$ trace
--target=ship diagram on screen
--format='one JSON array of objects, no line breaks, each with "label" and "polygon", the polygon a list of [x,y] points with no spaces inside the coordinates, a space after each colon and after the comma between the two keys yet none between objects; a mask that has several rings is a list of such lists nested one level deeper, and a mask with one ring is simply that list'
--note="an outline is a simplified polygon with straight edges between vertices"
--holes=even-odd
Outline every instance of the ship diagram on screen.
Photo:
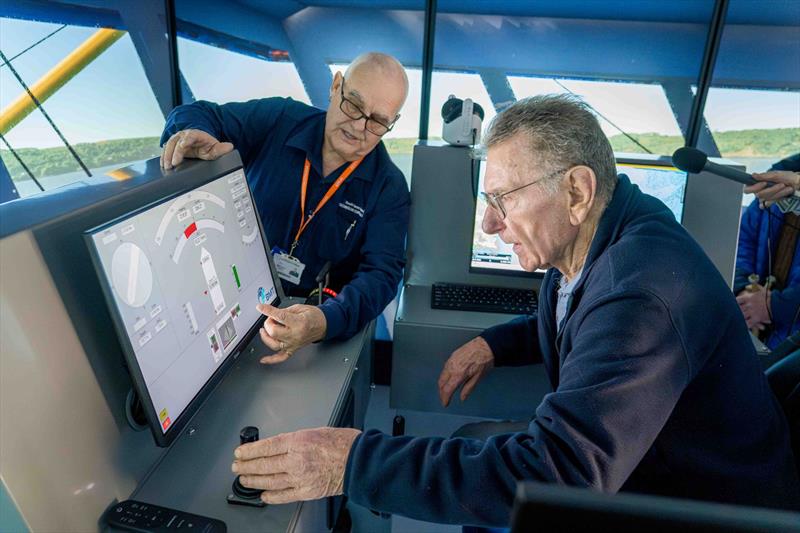
[{"label": "ship diagram on screen", "polygon": [[180,414],[259,317],[255,307],[258,302],[258,288],[263,287],[274,296],[275,292],[255,211],[243,171],[238,170],[192,191],[145,210],[94,234],[92,238],[112,290],[118,312],[137,360],[164,433]]}]

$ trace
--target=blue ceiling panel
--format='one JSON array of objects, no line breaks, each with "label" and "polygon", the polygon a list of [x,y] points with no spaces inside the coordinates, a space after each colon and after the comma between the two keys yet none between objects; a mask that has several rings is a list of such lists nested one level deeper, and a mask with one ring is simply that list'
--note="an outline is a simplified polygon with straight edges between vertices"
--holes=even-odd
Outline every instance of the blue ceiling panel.
[{"label": "blue ceiling panel", "polygon": [[[730,0],[725,23],[748,25],[783,26],[800,26],[800,1],[796,0]],[[795,31],[800,32],[800,28]],[[800,39],[800,34],[796,37]]]},{"label": "blue ceiling panel", "polygon": [[175,5],[176,18],[203,27],[244,40],[262,44],[266,47],[288,50],[289,45],[282,27],[281,20],[249,7],[233,2],[225,4],[225,9],[220,10],[220,3],[216,0],[176,0]]},{"label": "blue ceiling panel", "polygon": [[482,0],[438,0],[436,9],[441,13],[468,13],[513,16],[534,16],[552,18],[675,22],[706,23],[710,20],[714,4],[713,0],[591,0],[562,0],[558,1],[546,0],[487,1]]},{"label": "blue ceiling panel", "polygon": [[279,19],[284,19],[305,8],[307,3],[293,0],[237,0],[228,3],[232,5],[240,4],[268,16]]}]

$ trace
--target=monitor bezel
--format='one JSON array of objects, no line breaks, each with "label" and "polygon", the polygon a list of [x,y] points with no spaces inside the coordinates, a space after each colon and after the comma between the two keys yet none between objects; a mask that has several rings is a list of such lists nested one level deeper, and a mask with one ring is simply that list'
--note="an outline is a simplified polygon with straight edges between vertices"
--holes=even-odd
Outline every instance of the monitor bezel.
[{"label": "monitor bezel", "polygon": [[[206,399],[227,373],[243,350],[253,339],[266,319],[265,315],[259,317],[189,402],[167,431],[163,433],[159,419],[124,323],[118,308],[111,283],[101,261],[93,236],[117,224],[206,185],[218,179],[244,169],[242,164],[211,174],[209,178],[199,181],[190,188],[183,188],[168,195],[84,231],[83,236],[94,268],[125,359],[125,363],[135,391],[143,405],[148,425],[158,447],[169,447],[182,432]],[[275,287],[275,298],[269,303],[276,307],[280,305],[283,293],[263,227],[249,184],[245,175],[249,197],[253,206],[270,273]]]}]

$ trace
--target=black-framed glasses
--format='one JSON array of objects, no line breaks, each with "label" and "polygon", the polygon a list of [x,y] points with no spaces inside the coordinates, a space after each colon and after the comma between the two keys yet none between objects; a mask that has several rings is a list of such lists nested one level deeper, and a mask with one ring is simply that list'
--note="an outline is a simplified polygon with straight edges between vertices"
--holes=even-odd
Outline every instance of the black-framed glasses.
[{"label": "black-framed glasses", "polygon": [[371,133],[377,136],[383,136],[392,129],[400,115],[396,115],[389,125],[371,116],[366,115],[359,106],[344,95],[344,77],[341,86],[341,100],[339,106],[341,111],[349,118],[353,120],[357,120],[366,119],[365,127]]},{"label": "black-framed glasses", "polygon": [[552,178],[560,173],[562,173],[572,167],[565,167],[519,187],[513,189],[499,194],[482,192],[481,193],[482,198],[487,202],[488,206],[495,210],[500,216],[501,220],[505,219],[507,215],[502,198],[509,194],[513,193],[545,180]]}]

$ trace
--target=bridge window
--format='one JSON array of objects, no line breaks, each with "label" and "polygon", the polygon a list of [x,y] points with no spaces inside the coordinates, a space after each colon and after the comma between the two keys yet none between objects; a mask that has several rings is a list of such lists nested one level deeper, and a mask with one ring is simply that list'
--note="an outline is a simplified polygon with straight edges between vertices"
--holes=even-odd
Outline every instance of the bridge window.
[{"label": "bridge window", "polygon": [[[473,72],[483,83],[483,89],[462,86],[457,95],[483,98],[488,95],[496,111],[518,98],[539,94],[574,92],[583,97],[601,116],[600,123],[617,151],[669,154],[683,144],[693,100],[692,84],[697,84],[714,3],[710,0],[695,2],[663,2],[656,0],[621,2],[497,2],[487,3],[441,0],[438,4],[434,58],[434,69]],[[431,96],[431,120],[437,115],[441,103]],[[431,122],[430,136],[440,134]]]},{"label": "bridge window", "polygon": [[[38,182],[46,191],[79,181],[92,182],[103,178],[104,172],[160,154],[158,139],[164,120],[132,40],[126,31],[104,30],[107,48],[97,55],[98,41],[86,42],[91,38],[97,39],[98,30],[88,19],[85,26],[2,17],[0,21],[0,48],[10,64],[0,66],[0,129],[0,156],[5,170],[10,175],[12,190],[3,190],[3,200],[29,196],[41,192]],[[51,71],[78,47],[96,57],[83,68],[66,68],[72,75]],[[49,119],[35,106],[15,74],[36,93]],[[48,97],[42,96],[41,85],[65,83]]]},{"label": "bridge window", "polygon": [[592,107],[604,132],[609,139],[615,152],[670,154],[680,147],[684,145],[684,139],[661,84],[655,84],[563,79],[548,79],[517,76],[509,76],[509,82],[517,98],[521,98],[540,94],[554,94],[571,93],[579,96]]},{"label": "bridge window", "polygon": [[279,60],[273,60],[223,48],[178,36],[178,45],[180,70],[185,79],[194,98],[221,103],[276,96],[289,97],[305,103],[311,103],[294,64],[289,60],[288,55],[278,54]]},{"label": "bridge window", "polygon": [[730,0],[712,79],[705,106],[704,115],[712,133],[714,146],[705,146],[710,150],[717,149],[720,155],[745,164],[749,172],[762,172],[779,160],[800,151],[800,10],[795,0],[781,0],[770,2],[768,10],[763,3],[749,0]]}]

